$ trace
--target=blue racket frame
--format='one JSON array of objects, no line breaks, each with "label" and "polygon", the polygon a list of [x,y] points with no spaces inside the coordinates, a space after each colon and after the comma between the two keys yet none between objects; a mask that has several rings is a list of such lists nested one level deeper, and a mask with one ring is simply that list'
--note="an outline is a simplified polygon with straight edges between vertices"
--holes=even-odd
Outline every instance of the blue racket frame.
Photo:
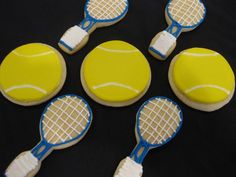
[{"label": "blue racket frame", "polygon": [[[139,164],[141,164],[150,149],[159,147],[164,145],[173,139],[177,134],[181,128],[183,123],[183,116],[182,111],[178,104],[176,103],[172,100],[168,98],[160,96],[156,97],[151,98],[145,102],[143,104],[138,111],[136,117],[136,131],[138,135],[139,139],[139,141],[137,145],[133,151],[132,152],[130,156],[131,159],[134,159],[135,162]],[[142,109],[151,101],[156,99],[165,99],[177,106],[177,107],[180,111],[180,119],[181,119],[179,127],[177,128],[175,133],[169,138],[161,144],[151,144],[144,140],[141,134],[141,132],[139,128],[140,126],[140,118]],[[142,154],[139,154],[139,153],[141,149],[143,149]]]},{"label": "blue racket frame", "polygon": [[[51,101],[46,107],[43,112],[40,121],[40,130],[41,140],[39,144],[34,147],[31,151],[32,154],[39,160],[41,160],[49,151],[55,147],[67,144],[77,140],[83,137],[87,132],[92,122],[93,115],[90,107],[86,100],[85,101],[82,97],[72,94],[67,94],[69,95],[64,95],[56,98]],[[76,137],[72,139],[62,143],[52,144],[48,142],[47,141],[44,136],[43,125],[44,115],[49,107],[55,102],[60,99],[67,97],[68,96],[73,97],[77,97],[77,98],[82,100],[85,105],[86,105],[90,115],[88,119],[89,121],[85,128],[81,133],[81,134]]]},{"label": "blue racket frame", "polygon": [[[172,22],[165,31],[166,31],[171,34],[176,38],[178,38],[182,32],[183,29],[189,29],[187,30],[194,29],[200,25],[205,19],[207,11],[206,8],[205,4],[200,0],[199,1],[203,4],[205,12],[203,17],[197,24],[190,26],[183,26],[174,20],[170,13],[168,9],[169,9],[170,3],[174,0],[169,0],[167,5],[165,9],[165,10],[167,13],[167,14],[171,21]],[[152,47],[148,48],[153,52],[157,54],[162,58],[166,58],[167,57]]]},{"label": "blue racket frame", "polygon": [[[113,19],[105,20],[99,20],[95,18],[94,18],[89,14],[88,7],[90,0],[88,0],[85,5],[84,11],[85,13],[85,19],[77,26],[79,26],[83,29],[88,32],[93,26],[94,24],[99,23],[110,23],[115,22],[122,18],[127,12],[129,7],[129,3],[128,0],[125,0],[127,5],[123,12],[120,15]],[[89,25],[84,25],[87,23],[89,23]]]},{"label": "blue racket frame", "polygon": [[[174,0],[169,0],[168,5],[167,3],[166,9],[165,9],[169,18],[171,19],[172,23],[166,30],[168,32],[177,38],[178,38],[182,31],[182,29],[193,29],[197,27],[205,20],[206,14],[206,8],[203,2],[201,1],[203,0],[199,0],[199,2],[203,4],[205,12],[203,17],[197,24],[190,26],[183,26],[174,20],[170,13],[168,9],[169,9],[170,3]],[[172,29],[178,28],[177,29],[176,32],[172,32],[174,31],[176,31]]]}]

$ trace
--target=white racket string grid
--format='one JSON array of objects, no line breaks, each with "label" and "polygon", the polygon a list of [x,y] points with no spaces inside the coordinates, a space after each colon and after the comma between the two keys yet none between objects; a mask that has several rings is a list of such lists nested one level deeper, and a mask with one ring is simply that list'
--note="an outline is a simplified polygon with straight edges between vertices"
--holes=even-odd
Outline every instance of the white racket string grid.
[{"label": "white racket string grid", "polygon": [[171,138],[176,132],[178,127],[180,126],[181,119],[180,115],[181,111],[180,110],[177,106],[173,106],[173,103],[169,101],[166,99],[157,99],[149,102],[149,104],[144,106],[144,108],[140,113],[140,122],[139,127],[141,135],[149,144],[162,144],[167,141],[167,139]]},{"label": "white racket string grid", "polygon": [[168,21],[169,27],[165,30],[157,34],[152,41],[149,48],[150,53],[155,57],[161,60],[165,60],[172,52],[176,46],[176,43],[177,39],[182,32],[185,32],[193,30],[201,24],[205,18],[206,14],[206,9],[204,5],[201,0],[170,0],[167,6],[165,11],[166,17],[167,23]]},{"label": "white racket string grid", "polygon": [[201,1],[197,0],[175,0],[170,2],[168,7],[168,11],[171,17],[182,26],[185,27],[191,27],[197,24],[204,18],[205,12],[205,7]]},{"label": "white racket string grid", "polygon": [[129,4],[128,5],[128,0],[88,0],[85,6],[85,19],[78,25],[76,25],[68,29],[64,34],[60,40],[58,44],[62,50],[69,54],[73,54],[74,53],[83,47],[87,42],[89,38],[89,36],[96,28],[101,27],[109,26],[114,24],[120,21],[126,14],[127,13]]},{"label": "white racket string grid", "polygon": [[174,138],[182,126],[183,119],[182,112],[178,105],[171,100],[167,98],[163,97],[156,97],[149,100],[142,105],[137,114],[136,131],[136,136],[138,141],[137,145],[133,151],[130,156],[121,161],[113,177],[141,177],[143,172],[142,163],[149,150],[154,148],[159,147],[165,144]]},{"label": "white racket string grid", "polygon": [[80,141],[87,132],[91,124],[92,120],[92,114],[91,109],[85,100],[75,95],[65,95],[54,100],[47,106],[41,118],[40,125],[41,142],[30,151],[27,151],[21,154],[10,164],[5,173],[5,177],[33,177],[38,171],[41,165],[41,161],[45,158],[55,149],[62,149],[73,145]]},{"label": "white racket string grid", "polygon": [[89,122],[88,118],[90,113],[89,112],[82,100],[77,100],[77,98],[73,97],[67,97],[64,99],[58,99],[58,102],[52,103],[47,112],[44,114],[45,118],[43,121],[43,129],[44,135],[43,135],[47,140],[49,143],[54,144],[63,143],[76,137],[82,133],[86,126]]},{"label": "white racket string grid", "polygon": [[95,19],[102,20],[108,20],[116,18],[122,14],[127,7],[127,1],[115,0],[90,0],[88,3],[87,7],[89,15],[93,18]]}]

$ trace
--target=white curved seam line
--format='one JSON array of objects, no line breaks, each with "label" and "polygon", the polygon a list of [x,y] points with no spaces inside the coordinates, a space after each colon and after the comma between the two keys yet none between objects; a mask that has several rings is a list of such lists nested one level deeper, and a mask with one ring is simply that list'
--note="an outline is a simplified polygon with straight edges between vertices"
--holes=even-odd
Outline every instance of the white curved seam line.
[{"label": "white curved seam line", "polygon": [[12,52],[12,53],[18,56],[23,57],[30,58],[43,56],[51,54],[54,54],[56,52],[52,51],[46,52],[38,54],[31,55],[27,55],[21,54],[15,51]]},{"label": "white curved seam line", "polygon": [[209,87],[207,88],[213,88],[218,89],[224,92],[228,95],[230,95],[231,92],[228,90],[222,87],[215,85],[199,85],[194,87],[193,87],[189,89],[185,90],[186,95],[187,94],[198,89]]},{"label": "white curved seam line", "polygon": [[99,46],[100,47],[96,47],[99,49],[113,53],[136,53],[140,51],[138,50],[117,50],[104,48]]},{"label": "white curved seam line", "polygon": [[99,85],[93,87],[94,90],[101,88],[107,87],[110,86],[115,86],[124,88],[132,91],[136,93],[140,93],[140,91],[131,87],[120,83],[110,82],[108,83],[107,83]]},{"label": "white curved seam line", "polygon": [[14,90],[21,89],[30,88],[38,91],[44,94],[47,94],[47,91],[39,87],[32,85],[20,85],[18,86],[13,86],[9,88],[4,90],[6,93],[7,93]]},{"label": "white curved seam line", "polygon": [[182,52],[182,54],[190,56],[196,56],[201,57],[214,56],[219,56],[219,54],[218,53],[210,54],[202,54],[192,53],[186,52]]}]

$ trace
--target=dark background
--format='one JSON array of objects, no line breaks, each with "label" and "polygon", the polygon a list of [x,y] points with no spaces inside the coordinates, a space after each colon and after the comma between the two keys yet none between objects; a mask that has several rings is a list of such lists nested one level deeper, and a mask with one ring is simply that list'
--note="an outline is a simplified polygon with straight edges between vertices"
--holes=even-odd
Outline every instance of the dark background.
[{"label": "dark background", "polygon": [[[184,126],[176,138],[163,147],[150,151],[143,164],[144,168],[144,177],[216,177],[235,176],[236,154],[236,116],[235,97],[228,105],[216,112],[207,113],[191,109],[182,103],[172,92],[168,83],[167,73],[171,58],[182,50],[193,47],[205,47],[219,52],[227,58],[234,71],[236,71],[236,14],[236,0],[203,0],[207,8],[207,17],[204,23],[194,31],[180,35],[176,49],[166,62],[155,60],[147,51],[150,42],[156,33],[167,27],[164,16],[165,0],[130,0],[130,9],[124,20],[114,26],[98,29],[92,34],[89,43],[80,51],[71,57],[59,50],[65,58],[68,69],[67,79],[63,89],[59,94],[75,93],[85,98],[93,109],[94,119],[92,126],[87,135],[81,142],[72,147],[59,151],[55,151],[43,161],[41,169],[37,175],[39,177],[46,177],[50,176],[63,177],[112,177],[119,161],[129,155],[136,143],[134,134],[135,116],[140,105],[146,100],[151,97],[160,95],[169,97],[179,103],[184,113]],[[144,53],[150,63],[152,71],[152,84],[146,95],[134,105],[123,108],[110,108],[97,104],[86,95],[81,86],[79,73],[81,64],[85,56],[96,46],[106,41],[115,39],[124,40],[134,45]],[[0,60],[2,61],[9,52],[19,46],[27,43],[38,42],[49,44],[58,49],[57,43],[63,33],[70,27],[83,19],[83,11],[85,0],[41,0],[37,1],[31,0],[10,1],[0,0],[0,17],[1,21],[0,36]],[[39,120],[46,103],[38,106],[28,107],[21,107],[10,102],[0,95],[0,174],[2,174],[11,161],[21,152],[32,148],[40,141],[39,130]]]}]

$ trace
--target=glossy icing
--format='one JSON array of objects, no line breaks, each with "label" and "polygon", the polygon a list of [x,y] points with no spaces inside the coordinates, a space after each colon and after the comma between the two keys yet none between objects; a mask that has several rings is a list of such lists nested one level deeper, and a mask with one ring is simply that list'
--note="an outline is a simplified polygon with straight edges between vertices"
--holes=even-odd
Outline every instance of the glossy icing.
[{"label": "glossy icing", "polygon": [[49,46],[43,44],[37,43],[34,43],[21,46],[9,53],[2,63],[0,67],[0,86],[2,91],[5,96],[16,102],[22,103],[29,102],[37,102],[44,99],[48,97],[56,91],[61,84],[65,74],[65,67],[64,62],[62,57],[56,50]]},{"label": "glossy icing", "polygon": [[129,101],[136,98],[143,94],[149,85],[151,77],[151,73],[149,64],[145,57],[138,49],[131,45],[125,42],[119,41],[110,41],[100,45],[90,52],[86,58],[83,63],[82,69],[82,73],[84,81],[88,90],[97,98],[107,102],[124,102]]},{"label": "glossy icing", "polygon": [[190,99],[197,102],[209,104],[213,103],[217,103],[223,101],[228,98],[230,94],[234,91],[235,81],[235,77],[233,72],[230,66],[224,57],[218,53],[208,49],[200,48],[193,48],[184,51],[180,53],[174,63],[173,70],[173,81],[179,91]]}]

